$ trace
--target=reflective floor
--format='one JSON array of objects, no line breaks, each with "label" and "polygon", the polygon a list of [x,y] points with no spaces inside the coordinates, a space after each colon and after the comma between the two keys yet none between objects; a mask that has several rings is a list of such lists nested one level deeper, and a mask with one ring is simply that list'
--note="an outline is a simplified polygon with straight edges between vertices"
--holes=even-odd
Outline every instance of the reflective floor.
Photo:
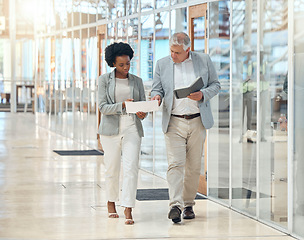
[{"label": "reflective floor", "polygon": [[[168,200],[148,201],[137,201],[133,214],[135,226],[128,226],[124,225],[123,209],[118,206],[119,219],[111,219],[107,218],[105,195],[103,156],[61,156],[53,152],[53,150],[85,150],[89,147],[64,136],[54,133],[45,128],[35,125],[35,116],[31,113],[19,113],[15,114],[0,112],[0,239],[115,239],[238,239],[257,239],[278,240],[293,239],[285,234],[209,200],[198,200],[194,209],[197,216],[194,220],[188,220],[175,225],[167,218]],[[166,180],[144,171],[140,171],[139,180],[139,188],[167,188]]]}]

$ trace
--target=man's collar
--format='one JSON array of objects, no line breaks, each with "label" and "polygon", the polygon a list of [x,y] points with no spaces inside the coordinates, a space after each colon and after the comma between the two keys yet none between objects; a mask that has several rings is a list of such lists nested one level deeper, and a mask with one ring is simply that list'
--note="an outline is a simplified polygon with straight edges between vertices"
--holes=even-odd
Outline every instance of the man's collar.
[{"label": "man's collar", "polygon": [[192,53],[193,52],[189,51],[189,57],[182,62],[187,62],[192,60]]}]

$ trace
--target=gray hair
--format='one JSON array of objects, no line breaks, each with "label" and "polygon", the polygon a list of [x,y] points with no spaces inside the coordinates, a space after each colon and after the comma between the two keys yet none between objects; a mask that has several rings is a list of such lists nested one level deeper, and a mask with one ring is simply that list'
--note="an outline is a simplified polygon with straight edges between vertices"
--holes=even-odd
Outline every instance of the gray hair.
[{"label": "gray hair", "polygon": [[183,46],[183,48],[185,51],[189,48],[191,44],[189,36],[186,33],[182,32],[177,32],[172,35],[169,41],[169,45],[170,47],[176,45]]}]

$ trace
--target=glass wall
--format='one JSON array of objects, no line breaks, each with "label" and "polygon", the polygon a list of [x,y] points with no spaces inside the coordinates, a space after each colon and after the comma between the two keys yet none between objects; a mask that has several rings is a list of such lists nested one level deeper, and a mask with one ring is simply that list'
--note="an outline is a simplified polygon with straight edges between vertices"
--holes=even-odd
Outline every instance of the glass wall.
[{"label": "glass wall", "polygon": [[37,70],[37,76],[36,87],[37,91],[36,98],[36,105],[35,107],[37,112],[45,112],[45,103],[46,105],[45,98],[46,94],[45,89],[46,89],[45,72],[45,63],[46,59],[45,52],[46,43],[44,38],[41,38],[37,44],[38,52],[38,63],[39,67]]},{"label": "glass wall", "polygon": [[131,63],[130,71],[131,73],[136,75],[140,75],[139,53],[139,45],[138,30],[139,32],[138,25],[138,18],[133,18],[128,20],[128,28],[127,32],[128,40],[129,44],[130,44],[134,51],[134,55],[132,60]]},{"label": "glass wall", "polygon": [[44,64],[45,72],[45,111],[46,113],[50,113],[52,111],[51,108],[51,101],[50,97],[52,93],[52,78],[54,66],[54,59],[52,53],[52,47],[53,39],[49,38],[46,38],[45,41],[45,66]]},{"label": "glass wall", "polygon": [[155,0],[156,8],[163,8],[169,5],[169,0]]},{"label": "glass wall", "polygon": [[[211,100],[212,110],[215,123],[213,127],[209,130],[208,137],[208,160],[208,168],[209,176],[208,180],[209,196],[220,199],[227,204],[229,200],[229,171],[226,170],[229,169],[229,145],[230,127],[229,123],[230,99],[230,22],[230,1],[221,1],[219,2],[214,2],[209,5],[210,12],[209,47],[209,54],[218,74],[219,80],[221,84],[221,89],[218,95]],[[208,170],[202,168],[202,172]]]},{"label": "glass wall", "polygon": [[152,10],[154,9],[153,2],[155,1],[145,0],[140,0],[141,2],[141,11],[143,12],[147,11]]},{"label": "glass wall", "polygon": [[80,0],[73,0],[73,22],[74,26],[76,26],[80,25]]},{"label": "glass wall", "polygon": [[80,5],[79,3],[80,20],[81,24],[85,24],[88,23],[88,14],[89,10],[90,2],[86,0],[79,0]]},{"label": "glass wall", "polygon": [[96,22],[97,12],[98,7],[97,6],[97,1],[95,0],[94,1],[90,1],[90,3],[88,7],[88,22],[90,23],[94,23]]},{"label": "glass wall", "polygon": [[[288,126],[292,126],[294,123],[293,154],[294,159],[293,166],[293,176],[294,174],[293,183],[293,228],[295,233],[300,236],[304,237],[304,231],[303,227],[304,217],[304,191],[303,187],[304,177],[304,163],[303,159],[304,149],[304,126],[303,122],[304,114],[303,104],[304,98],[304,83],[303,79],[304,69],[304,44],[303,37],[304,33],[302,25],[304,20],[304,0],[294,0],[294,33],[293,37],[294,47],[294,81],[292,84],[288,78],[288,86],[285,90],[288,95],[294,95],[294,122],[291,124],[288,116]],[[290,96],[288,99],[292,101],[293,100]],[[293,88],[288,87],[293,86]]]},{"label": "glass wall", "polygon": [[[162,58],[168,56],[170,52],[169,45],[170,30],[169,21],[170,16],[169,15],[169,11],[163,11],[165,12],[160,12],[155,15],[155,54],[153,59],[155,67],[157,61]],[[154,126],[155,141],[154,145],[155,151],[154,155],[155,161],[155,170],[154,168],[156,174],[165,178],[167,169],[167,163],[165,143],[164,137],[162,129],[162,113],[159,111],[154,113]],[[166,1],[160,1],[157,3],[166,5]]]},{"label": "glass wall", "polygon": [[183,7],[185,8],[178,8],[174,10],[172,10],[171,15],[171,35],[176,32],[187,32],[187,8]]},{"label": "glass wall", "polygon": [[231,95],[232,100],[232,104],[230,112],[233,116],[231,124],[232,137],[231,156],[232,156],[231,163],[232,167],[231,172],[231,184],[232,206],[255,217],[256,213],[256,190],[257,182],[256,173],[257,155],[256,132],[257,122],[257,76],[256,72],[257,66],[257,11],[257,1],[233,1],[232,8],[233,17],[232,30],[232,91]]},{"label": "glass wall", "polygon": [[154,14],[148,14],[150,15],[145,15],[141,17],[141,41],[140,46],[141,44],[140,59],[141,69],[145,71],[141,71],[141,77],[145,83],[145,81],[152,81],[153,77],[153,68],[154,40]]},{"label": "glass wall", "polygon": [[[154,14],[149,14],[141,17],[141,25],[140,58],[140,68],[141,78],[143,79],[148,99],[149,95],[151,89],[153,77],[153,69],[154,47]],[[140,167],[149,171],[152,172],[154,171],[153,154],[153,115],[151,112],[143,123],[145,130],[145,136],[142,140],[142,145],[141,160]]]},{"label": "glass wall", "polygon": [[122,20],[117,23],[117,41],[127,42],[127,30],[128,32],[127,24],[127,20]]},{"label": "glass wall", "polygon": [[97,0],[97,14],[98,20],[105,19],[107,15],[107,10],[108,6],[106,2],[102,0]]},{"label": "glass wall", "polygon": [[62,73],[63,61],[63,40],[61,35],[57,35],[55,41],[55,63],[54,80],[54,84],[53,96],[51,97],[51,101],[54,107],[54,115],[51,115],[51,129],[56,132],[58,133],[62,133],[63,127],[62,122],[63,102],[62,89],[64,89],[65,85]]},{"label": "glass wall", "polygon": [[166,56],[170,53],[169,48],[169,12],[165,12],[157,13],[155,16],[155,55],[153,59],[155,63],[160,59]]},{"label": "glass wall", "polygon": [[288,0],[283,1],[265,0],[260,7],[261,25],[260,32],[259,67],[259,106],[258,137],[260,141],[259,146],[259,174],[258,178],[259,182],[260,209],[259,212],[260,218],[267,221],[272,221],[276,224],[287,227],[287,155],[288,136],[287,125],[287,96],[283,86],[287,76],[288,62],[288,25],[287,21],[288,17]]},{"label": "glass wall", "polygon": [[139,6],[139,1],[141,0],[129,0],[128,3],[129,4],[128,9],[129,15],[131,15],[138,12]]},{"label": "glass wall", "polygon": [[88,145],[94,145],[94,142],[96,142],[96,130],[90,126],[97,126],[97,118],[95,117],[97,105],[96,103],[97,85],[97,65],[98,67],[97,58],[97,45],[96,28],[92,28],[88,37],[86,40],[86,81],[83,81],[83,86],[80,92],[80,106],[83,117],[83,126],[86,126],[83,130],[83,141]]},{"label": "glass wall", "polygon": [[171,5],[174,5],[179,3],[183,3],[187,1],[188,0],[171,0]]}]

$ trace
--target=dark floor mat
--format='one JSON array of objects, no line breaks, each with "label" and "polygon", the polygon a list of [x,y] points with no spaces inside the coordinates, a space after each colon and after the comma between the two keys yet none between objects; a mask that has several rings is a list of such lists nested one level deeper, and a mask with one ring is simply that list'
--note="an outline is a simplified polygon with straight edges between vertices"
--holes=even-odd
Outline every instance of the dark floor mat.
[{"label": "dark floor mat", "polygon": [[[169,196],[168,189],[166,188],[160,188],[156,189],[138,189],[137,192],[136,199],[140,201],[158,200],[169,200]],[[206,198],[200,195],[196,195],[196,199],[206,199]]]},{"label": "dark floor mat", "polygon": [[73,156],[90,155],[103,155],[105,154],[101,151],[95,150],[52,150],[56,153],[62,156]]}]

